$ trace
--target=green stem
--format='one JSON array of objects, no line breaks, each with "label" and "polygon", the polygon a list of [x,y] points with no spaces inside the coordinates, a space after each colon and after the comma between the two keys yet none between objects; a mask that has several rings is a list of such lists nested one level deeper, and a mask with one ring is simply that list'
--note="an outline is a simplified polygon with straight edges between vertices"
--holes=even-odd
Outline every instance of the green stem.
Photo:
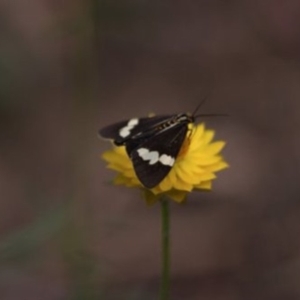
[{"label": "green stem", "polygon": [[162,268],[160,292],[160,300],[167,300],[169,295],[169,286],[170,260],[170,239],[169,230],[170,226],[169,211],[169,201],[166,199],[161,199],[161,220],[162,248]]}]

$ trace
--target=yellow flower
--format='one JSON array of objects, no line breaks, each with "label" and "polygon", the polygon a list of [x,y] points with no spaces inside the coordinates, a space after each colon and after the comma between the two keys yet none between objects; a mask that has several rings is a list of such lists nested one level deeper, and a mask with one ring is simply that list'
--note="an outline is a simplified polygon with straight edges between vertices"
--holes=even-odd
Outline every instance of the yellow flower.
[{"label": "yellow flower", "polygon": [[148,204],[152,204],[161,198],[162,195],[166,195],[170,198],[179,203],[183,202],[186,198],[187,194],[194,189],[199,190],[211,190],[212,186],[212,182],[216,177],[215,173],[228,167],[228,165],[220,154],[225,145],[225,141],[218,141],[212,142],[214,135],[214,131],[205,129],[204,123],[198,125],[190,124],[189,130],[174,165],[168,175],[155,187],[151,189],[146,189],[137,178],[131,161],[127,154],[124,146],[115,146],[110,150],[103,153],[102,158],[108,163],[107,167],[118,172],[113,184],[120,185],[124,185],[128,187],[137,187],[141,188]]}]

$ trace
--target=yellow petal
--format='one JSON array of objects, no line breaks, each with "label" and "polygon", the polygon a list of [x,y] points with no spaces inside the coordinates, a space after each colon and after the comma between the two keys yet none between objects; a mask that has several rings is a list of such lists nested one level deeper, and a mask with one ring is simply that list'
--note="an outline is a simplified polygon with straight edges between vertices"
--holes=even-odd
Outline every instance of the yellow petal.
[{"label": "yellow petal", "polygon": [[178,203],[182,203],[186,200],[187,192],[175,190],[170,190],[172,191],[169,191],[166,195],[173,200]]},{"label": "yellow petal", "polygon": [[187,167],[186,165],[182,163],[183,164],[179,164],[176,171],[178,176],[179,177],[184,181],[188,182],[192,184],[197,184],[199,181],[199,173],[196,173],[198,169],[193,167],[192,169],[188,168]]},{"label": "yellow petal", "polygon": [[193,131],[190,137],[190,143],[188,151],[188,153],[191,152],[195,151],[199,146],[203,144],[203,140],[202,136],[204,135],[204,125],[202,122],[202,124],[197,126]]},{"label": "yellow petal", "polygon": [[202,124],[196,126],[193,130],[192,137],[192,139],[197,141],[201,139],[205,130],[205,126],[204,123],[200,123]]},{"label": "yellow petal", "polygon": [[126,185],[130,184],[130,179],[127,178],[121,174],[119,174],[114,178],[113,183],[117,185],[124,185],[128,186]]},{"label": "yellow petal", "polygon": [[105,151],[101,156],[105,161],[109,162],[114,160],[117,156],[115,152],[111,150],[112,151]]},{"label": "yellow petal", "polygon": [[125,176],[129,178],[136,178],[136,175],[134,169],[126,169],[128,170],[123,170],[124,177]]},{"label": "yellow petal", "polygon": [[210,181],[204,181],[202,182],[198,185],[195,187],[198,189],[211,190],[212,188],[212,181],[208,180]]},{"label": "yellow petal", "polygon": [[172,183],[169,176],[165,177],[164,179],[159,185],[160,190],[164,192],[165,191],[167,191],[171,189],[172,187]]},{"label": "yellow petal", "polygon": [[207,173],[201,174],[201,181],[205,181],[215,179],[216,177],[216,175],[214,173],[208,172]]},{"label": "yellow petal", "polygon": [[224,147],[225,146],[225,142],[221,141],[217,141],[219,142],[215,142],[209,145],[205,148],[205,153],[211,155],[215,155],[219,153]]},{"label": "yellow petal", "polygon": [[132,168],[132,163],[128,157],[119,155],[112,151],[107,151],[103,153],[102,158],[106,161],[111,165],[119,166],[125,168]]},{"label": "yellow petal", "polygon": [[116,170],[114,171],[122,172],[127,170],[131,170],[132,168],[132,166],[130,167],[127,166],[122,164],[121,162],[115,162],[113,163],[109,163],[106,167],[109,169]]},{"label": "yellow petal", "polygon": [[209,144],[212,140],[214,138],[215,132],[212,130],[206,130],[202,139],[203,139],[204,144]]},{"label": "yellow petal", "polygon": [[168,177],[172,185],[173,188],[174,186],[175,185],[177,180],[177,176],[175,171],[176,167],[176,163],[175,165],[171,170],[168,175]]},{"label": "yellow petal", "polygon": [[208,170],[212,172],[216,172],[230,167],[229,166],[225,161],[221,161],[217,163],[208,167],[207,170]]},{"label": "yellow petal", "polygon": [[106,168],[120,172],[122,172],[124,168],[122,166],[115,164],[108,164],[106,167]]},{"label": "yellow petal", "polygon": [[198,173],[205,172],[205,168],[200,165],[197,161],[190,156],[187,156],[184,160],[175,166],[176,170],[179,166],[184,166],[185,169],[190,171]]},{"label": "yellow petal", "polygon": [[195,164],[198,164],[200,166],[206,166],[215,164],[221,160],[221,157],[219,156],[208,156],[205,158],[200,156],[195,155],[191,155],[190,159],[193,160],[194,160]]},{"label": "yellow petal", "polygon": [[147,204],[150,206],[154,204],[158,201],[159,198],[150,191],[145,189],[143,189],[143,194]]},{"label": "yellow petal", "polygon": [[175,189],[182,191],[186,191],[190,192],[193,188],[193,185],[188,182],[183,180],[179,177],[177,175],[177,180],[175,185],[174,186]]},{"label": "yellow petal", "polygon": [[151,189],[151,192],[156,195],[163,193],[163,191],[160,187],[160,184],[155,187]]},{"label": "yellow petal", "polygon": [[139,181],[137,177],[132,177],[131,179],[130,177],[130,182],[131,186],[139,186],[143,187],[143,186],[140,181]]}]

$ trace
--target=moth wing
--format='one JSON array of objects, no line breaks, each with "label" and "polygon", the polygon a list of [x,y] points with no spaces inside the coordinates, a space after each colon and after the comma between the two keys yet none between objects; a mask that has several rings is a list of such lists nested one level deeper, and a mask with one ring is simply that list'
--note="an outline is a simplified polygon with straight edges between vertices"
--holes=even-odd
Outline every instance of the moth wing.
[{"label": "moth wing", "polygon": [[[179,126],[168,129],[149,138],[130,152],[130,156],[136,174],[141,183],[147,188],[152,188],[158,185],[168,174],[173,166],[186,136],[188,128],[187,124],[181,124]],[[131,146],[129,142],[127,146]]]},{"label": "moth wing", "polygon": [[105,127],[99,130],[100,137],[107,139],[111,139],[115,141],[118,140],[122,140],[126,138],[127,141],[130,137],[139,133],[146,129],[148,129],[155,126],[166,119],[170,118],[170,116],[152,116],[154,117],[140,118],[134,118],[127,120],[121,121]]}]

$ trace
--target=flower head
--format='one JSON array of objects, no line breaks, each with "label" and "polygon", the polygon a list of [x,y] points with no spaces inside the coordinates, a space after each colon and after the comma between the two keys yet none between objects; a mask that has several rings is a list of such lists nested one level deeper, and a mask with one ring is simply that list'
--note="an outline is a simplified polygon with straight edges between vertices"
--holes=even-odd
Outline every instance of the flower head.
[{"label": "flower head", "polygon": [[211,190],[212,186],[212,182],[216,177],[215,173],[228,167],[228,165],[220,154],[225,145],[225,141],[212,141],[214,136],[214,131],[205,129],[204,123],[198,125],[190,124],[188,133],[182,146],[178,156],[169,174],[155,187],[151,189],[146,189],[138,179],[136,175],[131,161],[127,154],[124,146],[113,146],[113,148],[103,153],[102,158],[108,163],[107,167],[118,172],[114,180],[114,184],[119,185],[124,185],[128,187],[137,187],[142,189],[146,199],[149,204],[155,203],[162,195],[166,195],[170,198],[179,203],[183,202],[186,198],[187,194],[194,189],[199,190]]}]

